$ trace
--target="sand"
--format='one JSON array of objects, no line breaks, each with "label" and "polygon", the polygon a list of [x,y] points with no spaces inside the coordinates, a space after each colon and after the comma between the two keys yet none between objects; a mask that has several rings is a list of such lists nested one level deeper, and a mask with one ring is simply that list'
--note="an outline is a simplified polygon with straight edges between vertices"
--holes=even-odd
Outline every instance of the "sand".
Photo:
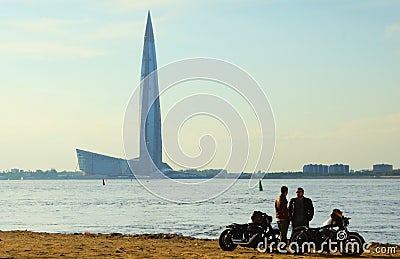
[{"label": "sand", "polygon": [[[122,235],[117,233],[111,234],[60,234],[38,233],[27,231],[0,231],[0,258],[57,258],[61,257],[68,258],[313,258],[317,257],[324,258],[328,257],[341,258],[339,254],[329,255],[325,253],[320,255],[314,254],[307,254],[300,256],[289,254],[285,255],[276,253],[261,253],[254,249],[239,247],[232,252],[226,252],[221,250],[218,244],[218,240],[200,239],[169,234],[126,235]],[[391,245],[396,250],[396,254],[379,254],[375,252],[368,254],[364,254],[360,257],[396,257],[400,258],[400,247],[396,245]],[[382,246],[389,247],[390,245],[373,244],[372,252],[376,246]]]}]

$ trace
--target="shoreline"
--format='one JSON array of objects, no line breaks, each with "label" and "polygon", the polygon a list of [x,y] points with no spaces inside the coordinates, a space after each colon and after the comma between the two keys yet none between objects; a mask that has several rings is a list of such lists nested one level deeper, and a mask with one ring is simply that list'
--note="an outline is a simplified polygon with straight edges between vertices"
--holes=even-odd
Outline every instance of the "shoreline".
[{"label": "shoreline", "polygon": [[[42,257],[53,258],[58,257],[93,258],[97,257],[104,258],[177,258],[220,258],[224,257],[235,258],[248,258],[252,257],[263,258],[298,258],[298,255],[291,254],[267,253],[261,253],[254,249],[238,247],[234,251],[230,252],[222,251],[216,239],[203,239],[172,234],[140,234],[126,235],[118,233],[102,234],[80,234],[82,233],[67,234],[24,231],[0,231],[0,258],[17,258],[24,257],[37,258]],[[372,243],[371,253],[364,253],[360,258],[386,257],[400,257],[400,245],[388,244]],[[326,257],[341,257],[340,253],[328,255],[327,253],[318,254],[312,253],[303,255],[303,258]],[[385,249],[392,248],[391,253],[376,253],[374,249],[378,247],[385,248]],[[345,257],[348,258],[358,258],[360,257]]]},{"label": "shoreline", "polygon": [[[400,175],[386,176],[357,176],[349,175],[337,176],[339,175],[331,176],[327,175],[327,176],[320,175],[312,176],[308,175],[294,176],[267,176],[261,180],[275,180],[284,179],[282,180],[291,179],[315,179],[319,180],[324,179],[381,179],[400,179]],[[24,181],[47,180],[99,180],[105,179],[108,180],[136,180],[136,178],[128,177],[116,177],[104,175],[93,177],[79,177],[57,178],[41,178],[33,177],[13,178],[5,178],[0,176],[0,181]],[[218,178],[208,177],[210,178],[202,177],[182,177],[178,178],[169,178],[176,180],[206,180],[211,179],[224,180],[228,180],[237,179],[233,177],[229,178]],[[247,180],[251,178],[240,178],[240,177],[236,180]],[[157,178],[149,178],[149,180],[160,180]]]}]

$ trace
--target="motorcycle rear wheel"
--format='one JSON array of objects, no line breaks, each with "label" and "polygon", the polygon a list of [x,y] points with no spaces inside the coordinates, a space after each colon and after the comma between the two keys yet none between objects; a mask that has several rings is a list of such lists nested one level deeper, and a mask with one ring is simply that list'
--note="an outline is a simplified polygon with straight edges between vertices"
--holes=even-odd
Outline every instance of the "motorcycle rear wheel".
[{"label": "motorcycle rear wheel", "polygon": [[219,238],[219,244],[222,250],[225,251],[233,251],[237,246],[237,244],[234,244],[232,240],[231,230],[229,229],[225,229],[221,234]]},{"label": "motorcycle rear wheel", "polygon": [[342,244],[341,250],[341,254],[346,255],[358,256],[362,254],[364,251],[364,247],[365,241],[363,237],[359,234],[355,232],[350,232],[347,238]]}]

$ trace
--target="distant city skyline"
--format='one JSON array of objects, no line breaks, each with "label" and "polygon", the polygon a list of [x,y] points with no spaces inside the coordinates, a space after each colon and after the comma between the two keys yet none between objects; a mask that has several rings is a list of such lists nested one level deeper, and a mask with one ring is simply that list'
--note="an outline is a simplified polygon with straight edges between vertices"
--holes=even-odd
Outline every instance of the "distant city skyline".
[{"label": "distant city skyline", "polygon": [[[352,169],[371,169],[373,164],[391,164],[395,168],[400,168],[400,160],[397,151],[400,141],[400,108],[398,104],[400,76],[400,2],[388,0],[376,1],[321,1],[307,0],[292,2],[282,0],[229,3],[225,1],[196,3],[176,0],[169,4],[159,1],[150,1],[145,4],[134,1],[73,1],[69,2],[53,0],[23,1],[0,0],[3,15],[0,19],[1,34],[0,39],[0,89],[1,151],[0,171],[15,168],[30,170],[40,169],[75,170],[77,163],[75,148],[84,148],[108,155],[124,157],[122,138],[123,115],[130,96],[138,84],[146,11],[151,9],[155,32],[159,67],[179,59],[200,56],[212,57],[226,60],[240,66],[256,79],[268,97],[275,115],[276,125],[276,153],[269,171],[301,171],[304,164],[349,164]],[[189,154],[198,151],[198,141],[204,129],[194,122],[189,133],[181,135]],[[162,117],[165,106],[181,95],[167,96],[161,102]],[[223,161],[214,161],[207,168],[219,168]]]}]

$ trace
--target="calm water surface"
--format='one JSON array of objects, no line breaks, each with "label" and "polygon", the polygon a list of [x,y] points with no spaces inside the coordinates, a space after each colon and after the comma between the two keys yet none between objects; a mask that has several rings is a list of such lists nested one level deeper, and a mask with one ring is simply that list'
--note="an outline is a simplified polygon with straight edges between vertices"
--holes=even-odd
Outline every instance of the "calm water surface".
[{"label": "calm water surface", "polygon": [[[301,185],[305,190],[305,195],[313,200],[315,208],[315,216],[310,226],[319,226],[328,218],[332,208],[339,208],[351,219],[349,229],[361,233],[367,241],[387,242],[400,244],[400,193],[400,179],[288,179],[263,181],[264,192],[257,189],[248,189],[248,180],[239,180],[226,192],[220,196],[207,202],[196,204],[176,204],[155,197],[134,180],[109,180],[103,188],[101,180],[48,180],[0,181],[0,230],[26,230],[45,232],[71,233],[89,231],[93,233],[108,233],[117,232],[126,234],[143,233],[175,233],[204,238],[217,238],[225,225],[233,222],[246,223],[254,210],[260,210],[274,216],[274,199],[283,183],[289,187],[288,199],[295,196],[295,188]],[[215,180],[215,189],[220,185],[222,180]],[[160,180],[152,180],[150,184],[158,185]],[[182,196],[191,194],[182,192]]]}]

